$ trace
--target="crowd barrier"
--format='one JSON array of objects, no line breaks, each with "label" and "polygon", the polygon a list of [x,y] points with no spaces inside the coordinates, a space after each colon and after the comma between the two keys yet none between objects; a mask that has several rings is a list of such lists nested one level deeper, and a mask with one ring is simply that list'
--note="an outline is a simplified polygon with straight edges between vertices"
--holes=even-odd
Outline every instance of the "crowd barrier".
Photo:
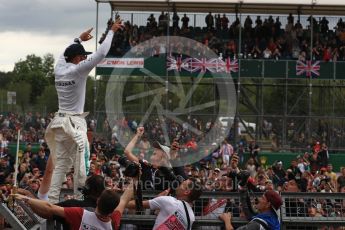
[{"label": "crowd barrier", "polygon": [[[282,193],[283,204],[280,210],[281,229],[299,229],[304,230],[315,229],[345,229],[345,196],[341,193]],[[192,229],[224,229],[223,224],[218,218],[219,214],[226,212],[232,212],[234,227],[238,227],[248,222],[242,215],[239,193],[225,192],[204,192],[200,199],[194,204],[194,211],[196,215],[196,220]],[[10,205],[3,203],[0,204],[0,213],[14,229],[62,229],[60,225],[53,221],[46,221],[35,215],[23,202],[17,201]],[[156,215],[149,210],[145,210],[141,212],[124,213],[121,221],[122,225],[121,230],[146,229],[151,229],[155,220]],[[158,192],[144,192],[143,197],[147,199],[155,197]],[[253,194],[253,201],[263,193]]]}]

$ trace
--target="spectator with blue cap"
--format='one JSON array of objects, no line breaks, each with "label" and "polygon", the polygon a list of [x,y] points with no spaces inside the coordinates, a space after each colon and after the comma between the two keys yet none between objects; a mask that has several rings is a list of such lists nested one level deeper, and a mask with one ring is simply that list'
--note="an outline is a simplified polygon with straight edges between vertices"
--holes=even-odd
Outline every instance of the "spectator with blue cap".
[{"label": "spectator with blue cap", "polygon": [[[236,229],[239,230],[243,230],[247,229],[254,230],[268,229],[273,230],[280,230],[280,224],[278,214],[279,209],[283,203],[281,196],[277,192],[270,190],[264,193],[261,197],[259,197],[256,203],[256,207],[259,213],[251,218],[250,222],[246,225]],[[223,213],[218,217],[224,222],[225,226],[225,230],[232,230],[234,229],[231,223],[232,214],[228,212],[229,213]]]}]

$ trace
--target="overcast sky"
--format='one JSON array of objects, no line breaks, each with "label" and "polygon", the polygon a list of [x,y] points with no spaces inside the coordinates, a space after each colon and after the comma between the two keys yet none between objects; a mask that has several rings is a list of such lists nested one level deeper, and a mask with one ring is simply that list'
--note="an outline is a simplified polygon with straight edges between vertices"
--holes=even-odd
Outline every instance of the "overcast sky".
[{"label": "overcast sky", "polygon": [[[74,38],[79,36],[82,31],[94,26],[93,34],[95,38],[96,18],[96,2],[93,0],[60,0],[56,1],[42,0],[11,0],[9,1],[0,1],[0,71],[12,71],[15,63],[21,59],[25,59],[26,55],[31,54],[42,56],[48,53],[52,53],[56,59],[62,53],[65,48]],[[99,4],[99,33],[104,32],[107,20],[111,13],[109,4]],[[95,51],[95,39],[84,43],[85,48],[91,51]]]},{"label": "overcast sky", "polygon": [[[48,53],[52,53],[56,59],[73,40],[80,35],[80,33],[91,27],[94,27],[93,34],[95,38],[96,18],[96,0],[0,0],[0,71],[12,71],[15,63],[24,59],[27,55],[32,54],[42,56]],[[99,35],[105,31],[106,22],[111,16],[110,5],[105,2],[99,5]],[[88,51],[94,51],[96,42],[94,39],[83,44]],[[137,14],[134,23],[141,23],[146,21],[147,15],[143,15]],[[337,15],[335,18],[328,17],[331,29],[335,25],[339,18]],[[197,26],[205,26],[203,25],[198,25],[198,21],[204,23],[204,16],[198,15]],[[131,17],[121,12],[122,19],[127,20]],[[193,17],[191,17],[190,25],[194,23]],[[282,22],[286,21],[286,17],[282,17]],[[229,19],[233,21],[234,17]],[[157,17],[160,12],[157,12]],[[301,20],[303,24],[303,18]]]}]

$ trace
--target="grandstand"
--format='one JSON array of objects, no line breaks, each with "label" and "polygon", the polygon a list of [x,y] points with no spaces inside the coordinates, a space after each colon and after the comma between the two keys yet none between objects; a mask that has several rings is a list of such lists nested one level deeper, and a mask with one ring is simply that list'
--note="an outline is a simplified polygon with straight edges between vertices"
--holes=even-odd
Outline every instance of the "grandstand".
[{"label": "grandstand", "polygon": [[[335,15],[342,15],[342,4],[337,2],[321,1],[298,1],[287,4],[279,1],[274,2],[268,1],[225,1],[213,1],[210,7],[206,0],[200,2],[186,1],[156,1],[152,2],[138,1],[97,1],[97,3],[110,3],[113,17],[116,12],[121,11],[121,16],[132,25],[138,25],[138,32],[145,37],[146,19],[151,15],[147,11],[153,12],[157,20],[161,11],[169,14],[170,26],[166,31],[159,31],[154,35],[163,35],[170,36],[175,35],[172,25],[172,16],[175,8],[181,20],[185,12],[190,19],[189,30],[186,34],[180,31],[177,35],[194,39],[200,42],[215,40],[215,44],[209,44],[210,48],[225,59],[228,55],[232,60],[238,60],[238,71],[231,71],[231,76],[235,83],[238,102],[235,121],[246,127],[246,121],[255,123],[258,128],[254,130],[247,128],[243,135],[249,141],[255,139],[260,141],[262,146],[265,150],[284,151],[300,151],[303,146],[309,145],[318,140],[326,142],[329,148],[337,152],[341,151],[344,147],[337,135],[343,128],[344,112],[341,107],[343,90],[344,66],[342,56],[339,51],[342,46],[342,42],[336,42],[339,47],[336,61],[315,56],[314,51],[310,47],[317,48],[315,44],[323,41],[325,46],[332,45],[330,41],[325,43],[323,39],[337,39],[337,24],[340,17]],[[242,26],[240,30],[231,33],[231,25],[237,17],[243,25],[247,16],[251,14],[254,28],[256,14],[265,19],[272,15],[287,23],[287,19],[290,12],[295,19],[300,21],[303,27],[300,40],[306,44],[305,59],[313,58],[310,68],[299,62],[301,50],[288,52],[284,50],[279,57],[256,57],[246,50],[248,46],[247,41],[246,28]],[[204,18],[209,11],[215,14],[225,13],[230,20],[228,30],[222,31],[213,30],[210,36]],[[169,76],[163,64],[166,58],[161,56],[152,61],[148,59],[144,68],[161,76]],[[314,31],[315,27],[320,30],[321,17],[326,16],[330,20],[326,36],[321,36],[321,31]],[[291,31],[287,31],[283,23],[279,35],[275,35],[274,40],[286,40]],[[109,57],[120,57],[132,47],[127,40],[122,52],[116,51],[109,53]],[[97,74],[101,76],[109,75],[112,71],[111,67],[97,67]],[[237,49],[233,51],[222,50],[221,45],[230,43]],[[146,74],[134,69],[130,73],[145,79]],[[308,25],[315,20],[307,20],[311,15],[319,19],[316,27]],[[185,80],[197,75],[182,71]],[[261,43],[269,43],[269,39],[265,35]],[[145,112],[136,110],[137,114]],[[261,45],[262,52],[266,47]],[[288,45],[282,42],[281,46]],[[218,116],[227,116],[225,113]],[[161,66],[154,64],[160,62]],[[206,71],[205,77],[210,73]],[[241,138],[237,135],[237,141]]]},{"label": "grandstand", "polygon": [[[119,14],[126,24],[125,30],[117,34],[107,58],[97,66],[94,89],[98,96],[94,98],[93,119],[89,121],[92,154],[91,161],[100,172],[111,161],[114,166],[114,155],[122,155],[124,146],[130,141],[133,131],[139,125],[144,125],[148,139],[157,139],[168,144],[176,136],[180,136],[183,146],[194,138],[198,141],[198,147],[209,154],[211,145],[221,145],[223,139],[228,139],[238,152],[245,144],[242,163],[243,168],[255,143],[261,147],[260,158],[263,174],[274,176],[273,169],[278,161],[282,161],[287,170],[291,161],[297,161],[297,155],[306,156],[322,146],[316,142],[325,143],[335,172],[345,165],[345,112],[344,108],[345,82],[345,41],[341,35],[345,33],[345,26],[338,22],[345,14],[345,2],[338,0],[291,0],[287,3],[281,0],[173,0],[169,1],[157,0],[96,0],[97,8],[96,42],[102,42],[101,30],[107,23],[98,21],[98,4],[110,4],[110,16],[113,21]],[[321,181],[315,186],[312,179],[306,192],[282,192],[284,204],[279,211],[282,229],[345,229],[345,201],[341,188],[331,192],[325,190]],[[232,211],[235,228],[244,225],[247,221],[243,216],[238,191],[208,187],[200,202],[195,204],[196,222],[192,229],[223,229],[223,223],[217,218],[221,212]],[[4,199],[0,205],[0,213],[14,229],[61,229],[58,224],[46,221],[34,215],[25,203]],[[156,216],[148,211],[124,214],[121,229],[150,229]],[[203,171],[211,175],[214,167],[223,166],[216,161],[203,169],[203,165],[193,158],[187,160],[186,172]],[[226,27],[207,24],[205,19],[209,12],[227,17],[229,21]],[[281,24],[277,31],[275,25],[271,25],[272,30],[257,30],[256,16],[261,16],[264,25],[271,15],[274,20],[279,19]],[[227,203],[206,217],[202,211],[214,200],[226,199]],[[24,159],[28,150],[27,144],[22,144],[20,157]],[[29,151],[34,152],[41,150],[40,145],[33,143]],[[189,25],[184,29],[181,20],[186,15],[189,19]],[[15,154],[14,135],[12,133],[12,142],[7,147]],[[274,49],[270,56],[265,56],[264,51],[274,44]],[[231,183],[221,175],[214,183],[227,183]],[[326,31],[322,25],[323,16],[330,21]],[[155,197],[157,191],[143,193],[145,198]],[[119,178],[111,173],[102,172],[114,181]],[[252,18],[250,30],[245,24],[248,15]],[[155,26],[149,25],[151,14],[157,21]],[[197,52],[201,43],[206,47],[203,54]],[[174,12],[178,15],[180,22],[174,25]],[[106,156],[111,160],[103,165],[99,163]],[[331,54],[327,59],[324,54],[330,46]],[[135,152],[141,155],[143,147],[139,145]],[[260,183],[257,175],[258,186],[265,186],[269,180]],[[298,20],[301,25],[300,31],[294,30]],[[159,20],[162,11],[168,17]],[[280,55],[273,55],[275,48],[279,50]],[[293,52],[293,46],[298,46],[297,54]],[[283,191],[285,184],[277,186]],[[289,27],[292,17],[294,26]],[[205,178],[205,189],[209,178]],[[147,158],[152,152],[146,151]],[[171,50],[171,44],[177,48]],[[204,128],[208,125],[216,128]],[[256,50],[255,37],[258,41]],[[135,27],[136,39],[133,32]],[[260,193],[252,195],[257,197]]]},{"label": "grandstand", "polygon": [[[329,40],[336,39],[337,43],[332,45],[332,49],[341,47],[343,43],[338,37],[339,19],[344,15],[343,11],[345,4],[337,1],[273,1],[244,1],[100,1],[96,3],[110,3],[113,18],[117,11],[132,26],[137,25],[139,33],[145,34],[146,20],[152,13],[157,20],[162,12],[167,13],[169,26],[159,28],[155,35],[164,35],[169,43],[169,36],[181,36],[194,39],[204,44],[213,38],[224,45],[231,41],[238,47],[229,56],[238,63],[238,71],[229,71],[235,85],[238,103],[235,113],[234,126],[243,126],[247,129],[240,134],[229,127],[233,133],[232,138],[234,145],[242,140],[249,142],[254,139],[258,141],[263,150],[274,152],[267,155],[270,164],[279,159],[289,162],[298,155],[312,147],[316,141],[326,142],[335,159],[339,159],[335,164],[337,168],[344,165],[342,158],[344,146],[340,133],[344,128],[344,118],[342,109],[344,89],[344,59],[339,56],[335,59],[325,59],[316,55],[313,48],[317,47],[317,43],[323,41],[325,46],[331,45],[323,39],[329,35]],[[302,29],[299,42],[304,42],[306,46],[304,59],[300,57],[303,50],[298,50],[297,55],[289,54],[283,54],[278,57],[250,57],[246,50],[248,35],[246,34],[245,21],[248,14],[252,18],[254,27],[256,16],[260,15],[263,22],[270,17],[281,19],[282,25],[279,35],[274,35],[275,41],[282,37],[286,39],[292,32],[285,26],[289,24],[289,13],[297,21],[301,23]],[[145,88],[146,83],[150,85],[157,82],[150,81],[147,72],[136,69],[123,71],[111,69],[111,67],[99,66],[96,72],[103,77],[110,74],[126,76],[127,72],[130,84],[143,85],[143,91],[151,88]],[[166,70],[166,56],[162,54],[155,58],[145,58],[144,68],[168,81],[175,83],[171,73]],[[211,30],[205,22],[205,17],[210,11],[214,16],[225,13],[230,20],[228,28],[219,30],[215,24]],[[289,218],[283,210],[283,226],[287,229],[305,229],[301,226],[311,221],[303,217]],[[150,102],[143,99],[144,106],[129,103],[125,114],[129,117],[136,119],[144,114]],[[190,20],[188,31],[174,29],[173,20],[174,11],[178,13],[180,19],[186,14]],[[189,114],[203,121],[206,117],[227,116],[227,114],[215,114],[210,111],[199,113],[194,111]],[[189,80],[198,76],[188,71],[181,70],[178,74],[186,85],[190,84]],[[225,53],[214,47],[208,43],[209,48],[225,60]],[[329,21],[328,29],[321,31],[322,17],[326,17]],[[109,52],[108,58],[122,57],[125,52]],[[238,19],[241,26],[231,34],[231,26]],[[205,71],[204,78],[211,78],[215,74],[211,71]],[[255,123],[257,128],[255,130],[248,127],[248,122]],[[284,158],[290,155],[284,151],[297,152],[290,158]],[[209,86],[216,83],[205,80],[204,84]],[[198,222],[220,224],[215,221],[208,220],[204,222]],[[215,99],[217,92],[206,97]],[[129,81],[118,78],[117,83]],[[336,220],[326,225],[341,223]],[[130,46],[123,49],[126,51],[133,47],[129,42]],[[140,223],[146,218],[137,217]],[[265,42],[269,43],[269,39],[264,36]],[[317,19],[310,21],[310,16]],[[126,54],[125,58],[134,57]],[[194,100],[191,104],[199,102]],[[129,217],[132,224],[133,218]],[[215,108],[213,112],[219,112]],[[149,36],[142,41],[148,40]],[[274,153],[278,151],[285,153]],[[266,125],[271,126],[272,130]]]}]

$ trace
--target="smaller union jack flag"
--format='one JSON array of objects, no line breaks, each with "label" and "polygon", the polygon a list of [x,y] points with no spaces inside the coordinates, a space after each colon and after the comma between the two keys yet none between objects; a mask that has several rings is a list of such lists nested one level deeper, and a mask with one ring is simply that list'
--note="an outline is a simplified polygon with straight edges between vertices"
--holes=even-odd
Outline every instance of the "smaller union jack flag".
[{"label": "smaller union jack flag", "polygon": [[236,59],[232,60],[231,60],[229,56],[225,61],[222,61],[221,59],[221,66],[223,71],[225,70],[226,73],[234,72],[238,72],[239,64],[238,66],[238,61]]},{"label": "smaller union jack flag", "polygon": [[310,61],[306,61],[306,63],[305,63],[301,61],[297,61],[296,68],[296,75],[301,75],[305,73],[307,77],[312,77],[312,73],[313,74],[317,76],[320,76],[320,72],[319,74],[320,68],[320,63],[321,62],[317,61],[314,63],[313,63]]},{"label": "smaller union jack flag", "polygon": [[206,72],[207,70],[210,72],[218,72],[219,66],[219,62],[218,58],[213,58],[208,60],[205,58],[199,58],[201,59],[195,58],[190,58],[190,60],[188,62],[188,67],[190,68],[186,69],[192,73],[195,72]]},{"label": "smaller union jack flag", "polygon": [[175,70],[179,71],[180,73],[183,68],[187,68],[188,66],[187,62],[188,62],[189,59],[188,58],[183,60],[181,56],[176,57],[176,58],[170,55],[168,56],[167,57],[167,69],[168,71]]}]

